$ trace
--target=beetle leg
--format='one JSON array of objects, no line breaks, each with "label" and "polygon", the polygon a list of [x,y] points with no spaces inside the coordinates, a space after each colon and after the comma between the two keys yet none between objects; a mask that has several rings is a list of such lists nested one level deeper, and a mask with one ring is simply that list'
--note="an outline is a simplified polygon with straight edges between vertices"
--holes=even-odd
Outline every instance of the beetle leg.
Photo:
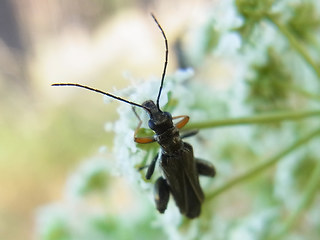
[{"label": "beetle leg", "polygon": [[185,115],[178,115],[180,116],[176,116],[171,119],[174,119],[183,118],[183,119],[176,123],[175,126],[179,129],[183,127],[187,124],[189,120],[189,116]]},{"label": "beetle leg", "polygon": [[140,171],[144,170],[144,169],[149,167],[151,165],[145,165],[140,167],[136,170]]},{"label": "beetle leg", "polygon": [[164,213],[167,207],[167,206],[169,199],[170,190],[169,186],[166,181],[163,177],[159,177],[155,183],[154,188],[154,197],[156,205],[157,210],[161,213]]},{"label": "beetle leg", "polygon": [[214,166],[208,161],[196,158],[195,161],[196,161],[196,165],[199,176],[200,175],[211,177],[214,177],[216,175],[216,171]]},{"label": "beetle leg", "polygon": [[149,180],[152,176],[154,172],[155,166],[158,159],[158,153],[154,158],[151,163],[148,167],[148,169],[146,175],[146,179]]},{"label": "beetle leg", "polygon": [[138,118],[139,122],[137,127],[134,133],[134,140],[135,142],[143,144],[155,142],[155,140],[153,136],[151,137],[137,137],[138,132],[141,127],[142,123],[142,121],[138,114],[137,113],[134,107],[132,107],[134,113],[137,118]]},{"label": "beetle leg", "polygon": [[193,131],[187,131],[189,132],[182,133],[180,137],[183,138],[185,138],[190,137],[195,135],[200,131],[196,130],[191,130]]}]

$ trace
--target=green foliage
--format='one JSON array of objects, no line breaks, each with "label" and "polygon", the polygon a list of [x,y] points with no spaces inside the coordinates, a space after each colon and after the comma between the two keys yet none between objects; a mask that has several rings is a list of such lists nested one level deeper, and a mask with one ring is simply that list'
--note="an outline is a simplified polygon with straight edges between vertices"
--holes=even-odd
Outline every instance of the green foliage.
[{"label": "green foliage", "polygon": [[97,170],[90,173],[87,177],[85,184],[79,189],[79,193],[82,194],[87,194],[94,191],[100,191],[106,188],[107,178],[106,172],[102,169],[97,169]]},{"label": "green foliage", "polygon": [[70,240],[71,238],[69,233],[67,229],[66,223],[62,221],[57,220],[57,221],[51,224],[49,228],[48,230],[47,228],[45,235],[43,236],[43,240]]},{"label": "green foliage", "polygon": [[249,37],[255,28],[255,27],[259,27],[260,22],[265,19],[265,18],[269,13],[270,15],[271,8],[275,0],[265,0],[261,1],[253,0],[237,0],[235,1],[237,9],[240,15],[243,17],[244,21],[243,25],[237,29],[242,36],[246,39]]},{"label": "green foliage", "polygon": [[312,2],[309,2],[305,1],[307,2],[303,2],[300,4],[294,5],[292,8],[292,15],[289,21],[288,22],[288,26],[290,30],[295,36],[298,39],[306,42],[313,43],[315,39],[315,34],[318,33],[319,35],[320,27],[320,14],[317,12],[315,7]]},{"label": "green foliage", "polygon": [[289,104],[289,99],[291,90],[290,86],[292,82],[292,78],[289,72],[287,71],[286,66],[282,61],[281,56],[276,53],[274,49],[269,48],[266,62],[262,65],[258,65],[254,64],[252,67],[255,73],[255,77],[248,80],[249,90],[248,98],[248,102],[252,104],[255,111],[258,112],[262,112],[282,110],[286,109],[291,106]]},{"label": "green foliage", "polygon": [[217,30],[215,30],[214,25],[214,20],[210,20],[212,21],[208,21],[206,25],[204,27],[204,35],[205,37],[202,44],[204,48],[203,49],[204,53],[206,53],[210,52],[210,50],[215,48],[217,45],[219,41],[219,36],[220,36]]},{"label": "green foliage", "polygon": [[103,217],[95,219],[91,222],[92,226],[99,232],[101,233],[101,237],[107,237],[108,239],[127,240],[132,240],[136,239],[147,240],[151,238],[154,239],[162,239],[165,237],[162,232],[154,228],[150,228],[149,223],[152,219],[150,215],[150,218],[147,217],[143,220],[145,221],[137,222],[133,225],[129,223],[130,224],[118,224],[122,219],[115,217],[112,218],[108,217]]},{"label": "green foliage", "polygon": [[310,175],[311,171],[316,167],[318,159],[313,156],[308,156],[308,154],[306,154],[306,155],[297,160],[296,164],[294,165],[292,170],[293,182],[293,186],[292,187],[297,191],[303,191],[308,182]]}]

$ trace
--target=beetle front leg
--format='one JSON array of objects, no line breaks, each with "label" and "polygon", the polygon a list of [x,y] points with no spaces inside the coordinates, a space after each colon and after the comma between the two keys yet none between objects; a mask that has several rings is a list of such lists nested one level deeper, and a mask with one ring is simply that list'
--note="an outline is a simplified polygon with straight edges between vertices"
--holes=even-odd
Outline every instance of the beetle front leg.
[{"label": "beetle front leg", "polygon": [[214,166],[208,161],[196,158],[195,160],[196,162],[196,167],[199,175],[207,176],[210,177],[214,177],[216,175],[216,171]]},{"label": "beetle front leg", "polygon": [[189,116],[185,115],[179,115],[181,116],[176,116],[171,118],[174,119],[182,118],[182,120],[181,120],[177,123],[174,125],[179,129],[183,127],[187,124],[189,120]]},{"label": "beetle front leg", "polygon": [[157,210],[161,213],[164,213],[167,207],[168,202],[169,200],[170,190],[169,186],[166,181],[163,177],[159,177],[155,183],[154,188],[154,197],[156,205]]},{"label": "beetle front leg", "polygon": [[134,141],[141,144],[145,144],[155,142],[155,141],[154,137],[137,137],[138,132],[141,127],[142,123],[142,121],[138,114],[137,113],[134,107],[132,107],[132,109],[136,117],[138,118],[139,122],[137,127],[134,133]]},{"label": "beetle front leg", "polygon": [[158,159],[159,154],[157,154],[154,159],[153,159],[151,163],[148,167],[146,175],[146,179],[149,180],[152,176],[154,172],[155,166]]}]

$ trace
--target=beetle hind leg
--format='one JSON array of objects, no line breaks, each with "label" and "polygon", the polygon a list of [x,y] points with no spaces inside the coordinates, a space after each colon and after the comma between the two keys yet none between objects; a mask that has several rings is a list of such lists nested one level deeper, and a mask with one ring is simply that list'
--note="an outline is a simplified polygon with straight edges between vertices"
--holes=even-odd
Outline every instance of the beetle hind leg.
[{"label": "beetle hind leg", "polygon": [[214,166],[208,161],[196,158],[196,167],[199,175],[207,176],[210,177],[214,177],[216,175],[216,171]]},{"label": "beetle hind leg", "polygon": [[161,213],[164,213],[167,207],[168,202],[169,200],[170,190],[169,186],[166,181],[163,177],[159,177],[155,183],[154,188],[154,197],[156,205],[157,210]]}]

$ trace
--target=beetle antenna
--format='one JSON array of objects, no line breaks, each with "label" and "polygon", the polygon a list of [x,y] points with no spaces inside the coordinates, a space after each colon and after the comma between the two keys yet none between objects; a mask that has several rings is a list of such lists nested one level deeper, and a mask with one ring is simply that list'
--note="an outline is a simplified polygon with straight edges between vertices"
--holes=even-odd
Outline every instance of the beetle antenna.
[{"label": "beetle antenna", "polygon": [[165,55],[165,60],[164,67],[162,75],[161,82],[158,94],[156,103],[157,105],[158,110],[160,111],[160,109],[159,102],[162,90],[165,77],[168,61],[168,42],[164,31],[154,15],[151,12],[151,15],[154,20],[158,26],[164,38],[165,42],[165,46],[166,50]]},{"label": "beetle antenna", "polygon": [[139,107],[144,109],[150,113],[150,110],[143,106],[134,102],[132,102],[117,96],[111,94],[100,90],[98,89],[92,88],[88,86],[74,83],[56,83],[51,85],[52,86],[69,86],[82,88],[99,93],[115,99],[129,104],[135,106]]}]

